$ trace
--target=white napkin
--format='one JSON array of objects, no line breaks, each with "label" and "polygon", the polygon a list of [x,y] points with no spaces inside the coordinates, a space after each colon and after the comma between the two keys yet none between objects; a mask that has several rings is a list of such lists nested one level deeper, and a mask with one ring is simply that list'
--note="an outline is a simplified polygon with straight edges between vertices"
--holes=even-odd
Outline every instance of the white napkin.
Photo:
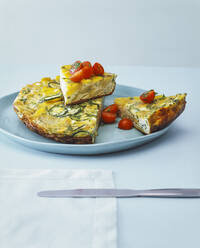
[{"label": "white napkin", "polygon": [[41,198],[37,196],[37,192],[43,190],[65,189],[74,188],[81,188],[114,187],[113,180],[112,171],[94,170],[0,170],[0,247],[9,248],[81,248],[117,248],[116,206],[116,199],[109,199],[103,198],[96,199],[56,198]]}]

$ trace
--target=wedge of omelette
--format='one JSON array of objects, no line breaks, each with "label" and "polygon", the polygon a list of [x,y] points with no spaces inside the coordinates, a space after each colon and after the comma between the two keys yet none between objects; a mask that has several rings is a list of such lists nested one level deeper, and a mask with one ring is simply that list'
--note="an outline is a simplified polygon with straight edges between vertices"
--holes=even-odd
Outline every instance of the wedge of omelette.
[{"label": "wedge of omelette", "polygon": [[98,98],[84,103],[71,106],[65,106],[60,86],[59,77],[56,77],[56,79],[44,78],[39,82],[28,85],[22,89],[14,101],[13,106],[18,116],[27,127],[33,131],[45,137],[50,138],[63,143],[86,144],[94,143],[98,128],[100,119],[102,105],[103,103],[103,98]]},{"label": "wedge of omelette", "polygon": [[121,118],[128,118],[132,120],[134,124],[135,128],[136,128],[140,131],[145,134],[149,134],[162,129],[167,126],[173,121],[184,111],[186,103],[186,94],[176,94],[178,95],[166,97],[165,95],[157,95],[152,103],[143,103],[140,99],[140,97],[129,97],[115,98],[115,102],[118,106],[120,113]]},{"label": "wedge of omelette", "polygon": [[64,98],[65,103],[66,105],[71,104],[76,104],[88,101],[89,100],[109,95],[113,93],[116,85],[115,79],[117,78],[116,74],[108,73],[105,72],[104,75],[100,76],[91,76],[91,78],[87,79],[83,79],[79,82],[72,82],[70,79],[71,75],[70,71],[71,67],[71,65],[65,65],[61,67],[60,72],[60,85]]}]

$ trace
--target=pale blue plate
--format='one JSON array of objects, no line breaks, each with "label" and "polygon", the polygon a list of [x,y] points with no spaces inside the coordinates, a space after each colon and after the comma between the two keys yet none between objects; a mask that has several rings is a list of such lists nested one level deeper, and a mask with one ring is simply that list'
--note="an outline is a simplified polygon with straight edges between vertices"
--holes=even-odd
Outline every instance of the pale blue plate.
[{"label": "pale blue plate", "polygon": [[[167,131],[169,127],[157,132],[153,133],[149,135],[144,135],[140,132],[135,129],[127,130],[122,130],[117,128],[119,119],[115,124],[109,124],[100,126],[96,140],[95,144],[84,145],[68,144],[62,144],[49,139],[43,137],[29,130],[18,118],[16,114],[13,109],[12,104],[14,100],[18,93],[17,92],[0,98],[0,132],[4,134],[9,137],[9,138],[26,146],[42,151],[65,154],[83,154],[87,155],[94,154],[100,154],[120,151],[136,147],[143,144],[147,143],[157,138],[162,135]],[[132,87],[117,85],[116,89],[113,95],[105,97],[105,106],[112,104],[115,97],[139,96],[144,90]]]}]

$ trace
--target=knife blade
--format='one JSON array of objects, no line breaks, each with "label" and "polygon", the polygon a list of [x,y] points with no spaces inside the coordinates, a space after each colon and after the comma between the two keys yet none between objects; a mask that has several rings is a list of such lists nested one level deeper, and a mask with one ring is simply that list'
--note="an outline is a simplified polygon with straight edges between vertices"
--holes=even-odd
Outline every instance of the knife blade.
[{"label": "knife blade", "polygon": [[79,189],[57,190],[53,190],[41,191],[37,193],[39,197],[60,198],[113,198],[115,197],[120,198],[141,197],[152,197],[173,198],[199,198],[200,196],[200,189],[196,188],[179,188],[157,189],[140,190],[128,189],[124,189],[100,188],[98,189]]}]

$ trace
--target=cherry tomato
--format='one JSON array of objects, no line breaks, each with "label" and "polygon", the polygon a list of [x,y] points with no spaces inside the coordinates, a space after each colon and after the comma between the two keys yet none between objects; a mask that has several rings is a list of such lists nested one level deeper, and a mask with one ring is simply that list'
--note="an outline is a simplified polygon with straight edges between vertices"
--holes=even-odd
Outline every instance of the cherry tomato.
[{"label": "cherry tomato", "polygon": [[118,105],[117,104],[113,104],[107,107],[103,110],[104,112],[117,113],[118,111]]},{"label": "cherry tomato", "polygon": [[116,119],[116,114],[114,113],[107,112],[103,111],[102,114],[102,119],[104,123],[114,123]]},{"label": "cherry tomato", "polygon": [[89,61],[85,61],[83,62],[82,63],[82,67],[87,67],[85,66],[92,67],[91,63]]},{"label": "cherry tomato", "polygon": [[71,78],[70,76],[71,81],[76,82],[80,82],[83,78],[84,80],[83,71],[82,69],[72,74]]},{"label": "cherry tomato", "polygon": [[79,61],[77,61],[73,63],[71,68],[70,71],[72,74],[78,71],[83,67],[81,61],[77,60]]},{"label": "cherry tomato", "polygon": [[83,67],[81,70],[83,71],[83,78],[86,79],[90,78],[92,76],[93,72],[93,71],[92,67],[90,67],[86,66],[87,67]]},{"label": "cherry tomato", "polygon": [[133,125],[133,124],[132,120],[125,118],[124,118],[120,120],[118,124],[118,128],[126,130],[132,129]]},{"label": "cherry tomato", "polygon": [[75,82],[79,82],[83,79],[87,79],[90,78],[93,73],[92,67],[85,66],[87,67],[84,67],[78,71],[72,74],[71,78],[70,76],[71,81]]},{"label": "cherry tomato", "polygon": [[143,93],[140,97],[141,100],[145,103],[152,103],[155,97],[155,91],[154,90],[150,90],[148,91]]},{"label": "cherry tomato", "polygon": [[93,71],[95,75],[103,75],[104,73],[104,69],[102,65],[96,62],[93,66]]}]

